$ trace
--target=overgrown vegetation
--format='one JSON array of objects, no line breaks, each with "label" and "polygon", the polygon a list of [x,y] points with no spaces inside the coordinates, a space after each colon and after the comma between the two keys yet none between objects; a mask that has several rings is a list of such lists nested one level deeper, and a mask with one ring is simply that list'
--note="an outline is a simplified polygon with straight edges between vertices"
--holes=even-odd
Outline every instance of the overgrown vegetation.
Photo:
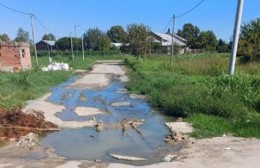
[{"label": "overgrown vegetation", "polygon": [[[50,91],[50,88],[55,86],[65,81],[72,75],[73,71],[68,71],[42,72],[40,68],[47,65],[49,60],[47,55],[39,57],[39,67],[36,67],[35,62],[33,55],[32,54],[32,59],[34,68],[28,71],[16,73],[0,73],[0,109],[17,109],[24,105],[27,100],[34,99]],[[89,69],[96,60],[101,59],[114,59],[122,57],[117,55],[108,57],[104,56],[87,56],[83,62],[82,57],[75,57],[74,63],[71,58],[65,55],[60,52],[60,54],[56,55],[51,59],[54,61],[69,63],[70,67],[74,69]],[[39,53],[40,56],[42,53]]]},{"label": "overgrown vegetation", "polygon": [[165,56],[159,56],[151,58],[145,58],[139,61],[133,58],[126,59],[126,63],[134,70],[129,72],[131,81],[126,85],[131,91],[143,94],[147,94],[152,105],[161,109],[165,113],[177,117],[184,117],[193,124],[194,127],[198,129],[192,134],[197,137],[210,137],[230,133],[236,136],[253,137],[260,137],[260,63],[254,62],[247,64],[237,64],[237,74],[231,77],[226,75],[229,59],[227,54],[222,54],[206,53],[204,54],[174,57],[172,68],[169,65],[169,58]]},{"label": "overgrown vegetation", "polygon": [[256,19],[249,22],[251,23],[246,24],[241,27],[241,32],[239,44],[238,48],[238,52],[242,57],[242,61],[244,62],[248,62],[253,60],[256,61],[260,61],[260,47],[259,49],[260,43],[260,18],[258,18]]},{"label": "overgrown vegetation", "polygon": [[0,73],[0,108],[3,109],[9,109],[20,108],[27,100],[34,99],[49,91],[49,88],[58,84],[66,80],[71,74],[71,72],[42,72],[41,70],[35,69],[34,70],[23,72],[13,74],[7,73]]}]

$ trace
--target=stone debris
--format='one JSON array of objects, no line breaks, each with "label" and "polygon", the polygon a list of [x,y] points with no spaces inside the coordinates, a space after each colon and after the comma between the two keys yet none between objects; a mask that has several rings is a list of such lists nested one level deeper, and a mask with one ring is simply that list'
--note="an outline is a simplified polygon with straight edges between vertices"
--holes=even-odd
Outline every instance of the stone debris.
[{"label": "stone debris", "polygon": [[101,120],[99,121],[98,121],[96,125],[94,126],[96,126],[96,130],[97,132],[101,132],[103,130],[104,126],[103,122]]},{"label": "stone debris", "polygon": [[128,93],[128,90],[124,88],[120,88],[122,89],[117,89],[116,93],[119,93],[124,94]]},{"label": "stone debris", "polygon": [[130,106],[131,106],[131,103],[129,102],[114,102],[116,103],[112,103],[111,106],[116,107]]},{"label": "stone debris", "polygon": [[176,122],[183,122],[183,118],[179,117],[176,119]]},{"label": "stone debris", "polygon": [[181,132],[172,131],[170,134],[165,137],[164,141],[167,143],[174,143],[183,142],[189,139],[188,138],[188,137],[180,133]]},{"label": "stone debris", "polygon": [[127,130],[127,129],[131,128],[135,130],[141,135],[143,134],[141,132],[138,128],[146,121],[143,119],[135,119],[131,118],[133,119],[129,118],[131,119],[124,118],[120,123],[121,123],[123,132],[125,135],[125,133]]},{"label": "stone debris", "polygon": [[173,160],[173,159],[177,157],[177,155],[176,155],[168,154],[170,155],[166,155],[162,160],[165,162],[169,162]]},{"label": "stone debris", "polygon": [[146,96],[145,95],[131,94],[128,96],[133,99],[138,99],[145,100],[146,98]]},{"label": "stone debris", "polygon": [[144,161],[147,159],[138,157],[125,156],[113,154],[109,154],[110,156],[116,159],[120,160],[135,161]]},{"label": "stone debris", "polygon": [[89,107],[76,107],[75,109],[75,113],[79,116],[91,116],[95,115],[104,114],[104,112],[97,108]]},{"label": "stone debris", "polygon": [[33,149],[34,146],[36,146],[39,140],[38,139],[38,135],[31,132],[25,136],[21,137],[19,141],[17,142],[16,146],[20,146],[27,149],[31,149],[29,150]]},{"label": "stone debris", "polygon": [[193,128],[189,123],[185,122],[167,122],[169,123],[165,123],[165,124],[170,130],[174,132],[175,131],[177,131],[181,133],[188,134],[186,133],[191,133],[193,130]]},{"label": "stone debris", "polygon": [[127,76],[123,75],[124,76],[120,76],[120,78],[119,78],[121,82],[125,83],[129,81],[129,78]]},{"label": "stone debris", "polygon": [[48,66],[42,67],[42,71],[46,72],[51,71],[62,71],[60,70],[64,71],[68,71],[69,69],[69,65],[66,63],[62,63],[52,62],[54,63],[50,63]]}]

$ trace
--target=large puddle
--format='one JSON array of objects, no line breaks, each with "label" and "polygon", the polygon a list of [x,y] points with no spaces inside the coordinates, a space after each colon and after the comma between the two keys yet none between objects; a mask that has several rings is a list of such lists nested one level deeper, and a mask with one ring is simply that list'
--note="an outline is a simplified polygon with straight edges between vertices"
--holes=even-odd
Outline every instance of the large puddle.
[{"label": "large puddle", "polygon": [[[64,121],[78,120],[79,121],[89,120],[89,117],[80,117],[73,111],[77,107],[92,107],[102,109],[108,113],[104,115],[95,115],[96,118],[103,121],[105,125],[118,123],[125,118],[129,118],[146,119],[143,125],[138,128],[142,134],[141,136],[135,129],[128,129],[124,135],[122,129],[112,128],[107,128],[100,132],[96,132],[95,128],[67,129],[57,132],[47,134],[41,141],[41,145],[51,147],[55,149],[55,153],[66,158],[76,160],[98,160],[118,162],[109,156],[110,153],[115,154],[149,158],[148,161],[142,162],[142,164],[162,161],[159,155],[165,152],[169,153],[178,151],[181,147],[177,146],[166,145],[164,142],[164,138],[169,132],[168,128],[166,128],[164,124],[168,119],[164,116],[160,115],[156,112],[152,110],[149,104],[143,100],[130,98],[128,94],[124,92],[124,85],[119,81],[115,80],[108,86],[102,89],[87,90],[79,89],[68,89],[67,86],[76,78],[72,78],[67,82],[53,89],[52,94],[47,100],[51,102],[64,105],[66,109],[56,115]],[[117,102],[131,102],[129,106],[114,107],[111,104]]]}]

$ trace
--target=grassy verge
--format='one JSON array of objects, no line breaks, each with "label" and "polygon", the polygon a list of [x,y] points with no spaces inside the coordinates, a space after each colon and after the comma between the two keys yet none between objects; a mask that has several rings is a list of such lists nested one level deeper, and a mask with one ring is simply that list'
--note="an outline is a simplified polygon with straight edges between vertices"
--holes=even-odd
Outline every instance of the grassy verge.
[{"label": "grassy verge", "polygon": [[166,114],[178,117],[185,117],[187,121],[191,122],[196,129],[192,136],[201,137],[207,137],[218,136],[224,134],[232,134],[236,136],[251,137],[256,137],[260,138],[260,63],[255,62],[250,64],[237,64],[237,74],[232,77],[225,75],[227,71],[229,58],[227,54],[218,54],[207,53],[198,55],[174,57],[172,67],[169,66],[169,59],[165,56],[159,56],[151,58],[145,58],[138,61],[134,58],[129,58],[125,60],[133,70],[129,72],[131,81],[126,86],[134,92],[148,95],[149,99],[153,106],[158,107]]},{"label": "grassy verge", "polygon": [[[50,88],[55,86],[65,81],[72,75],[72,71],[58,71],[42,72],[40,67],[48,65],[48,57],[46,56],[39,57],[39,67],[36,67],[34,56],[32,56],[33,69],[28,71],[16,73],[4,73],[0,72],[0,109],[17,109],[24,105],[26,101],[37,98],[50,91]],[[102,56],[91,56],[86,57],[84,62],[81,57],[75,57],[75,62],[69,57],[62,55],[56,55],[56,56],[51,59],[54,61],[68,63],[74,69],[89,69],[93,63],[94,64],[96,60],[101,59],[114,59],[123,58],[120,56],[108,56],[110,57]]]}]

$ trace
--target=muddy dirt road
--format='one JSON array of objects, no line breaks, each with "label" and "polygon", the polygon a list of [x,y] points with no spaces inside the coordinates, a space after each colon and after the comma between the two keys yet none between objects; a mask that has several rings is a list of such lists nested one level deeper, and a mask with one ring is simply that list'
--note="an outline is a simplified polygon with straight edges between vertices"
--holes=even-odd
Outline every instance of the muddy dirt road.
[{"label": "muddy dirt road", "polygon": [[[136,166],[119,163],[112,163],[108,161],[102,161],[98,160],[90,161],[83,159],[70,159],[57,155],[53,148],[37,145],[33,149],[29,150],[16,145],[16,142],[11,142],[10,145],[0,149],[0,168],[50,168],[56,167],[59,168],[83,168],[87,167],[98,168],[132,168],[136,167],[153,168],[161,167],[162,168],[168,168],[172,167],[177,168],[229,167],[234,168],[254,168],[260,166],[260,140],[252,139],[237,138],[227,136],[210,139],[196,140],[190,139],[180,151],[173,154],[173,160],[169,162],[164,162],[153,164],[152,162],[145,166]],[[77,129],[82,129],[88,127],[95,127],[100,122],[94,118],[98,115],[107,115],[107,109],[114,111],[121,109],[123,112],[127,107],[135,106],[136,101],[133,99],[131,102],[125,101],[126,97],[120,102],[112,102],[109,104],[98,97],[95,101],[100,101],[100,106],[107,108],[97,108],[89,106],[85,106],[79,107],[74,105],[73,102],[66,101],[66,99],[73,99],[73,95],[67,94],[62,100],[66,104],[52,103],[46,99],[56,97],[50,93],[36,100],[29,101],[27,106],[22,110],[25,112],[30,109],[40,110],[44,112],[45,119],[59,126],[58,127],[68,131],[54,133],[56,139],[52,140],[58,145],[61,140],[56,138],[60,135],[67,135],[66,132]],[[123,65],[117,61],[103,61],[93,66],[93,70],[78,79],[62,86],[70,90],[75,88],[79,89],[98,90],[108,87],[105,91],[112,90],[114,94],[108,96],[116,96],[127,91],[122,88],[113,90],[115,86],[122,86],[116,83],[110,87],[111,82],[115,79],[125,83],[128,79],[125,73]],[[77,117],[73,120],[62,120],[59,116],[68,110],[68,105],[72,105],[75,113],[81,117],[87,117],[84,121]],[[147,122],[151,118],[150,122],[152,123],[159,120],[148,115],[148,120],[136,120],[138,124],[133,123],[126,119],[124,123],[129,123],[129,125],[120,124],[127,128],[136,128],[138,131],[140,125]],[[87,96],[74,91],[80,102],[89,101]],[[118,125],[114,124],[108,125],[104,122],[103,129],[118,129]],[[131,136],[141,137],[137,131],[131,132],[126,132]],[[113,122],[118,120],[118,113],[112,113],[113,119],[109,120]],[[150,133],[148,127],[146,131],[142,127],[140,132],[146,133]],[[89,139],[97,137],[93,132],[93,137],[89,137]],[[145,106],[140,106],[143,110]],[[141,158],[132,158],[133,159],[143,159]],[[83,142],[74,142],[80,144]],[[58,89],[57,93],[61,92]],[[82,134],[87,133],[83,131]],[[74,136],[78,136],[76,133]],[[151,125],[145,126],[150,127]],[[123,158],[124,156],[119,156]]]}]

